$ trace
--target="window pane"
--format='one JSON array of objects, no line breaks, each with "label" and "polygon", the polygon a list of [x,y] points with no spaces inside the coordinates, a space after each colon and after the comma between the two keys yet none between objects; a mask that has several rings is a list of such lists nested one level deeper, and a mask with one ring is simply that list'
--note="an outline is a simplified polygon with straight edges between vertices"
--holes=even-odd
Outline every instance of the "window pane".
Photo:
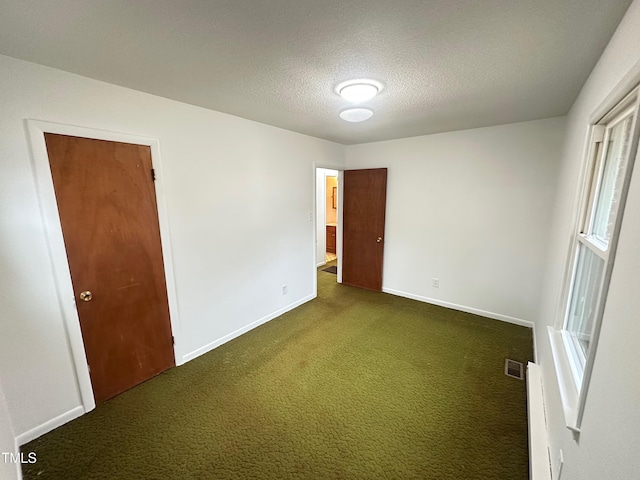
[{"label": "window pane", "polygon": [[595,213],[590,234],[604,244],[608,245],[613,229],[615,213],[620,196],[631,138],[632,114],[620,122],[611,130],[604,165],[598,197],[595,206]]},{"label": "window pane", "polygon": [[570,299],[570,308],[566,323],[565,330],[574,341],[577,347],[585,357],[588,349],[599,294],[600,285],[604,269],[604,260],[595,254],[588,248],[579,243],[578,259],[573,284],[572,295]]}]

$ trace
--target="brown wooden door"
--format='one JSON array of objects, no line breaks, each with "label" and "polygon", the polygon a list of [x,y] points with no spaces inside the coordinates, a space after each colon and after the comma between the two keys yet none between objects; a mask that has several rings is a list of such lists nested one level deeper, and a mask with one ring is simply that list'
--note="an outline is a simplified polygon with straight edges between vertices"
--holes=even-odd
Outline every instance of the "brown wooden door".
[{"label": "brown wooden door", "polygon": [[384,242],[387,170],[383,169],[349,170],[344,171],[343,218],[343,250],[342,283],[349,285],[376,291],[382,291],[382,277]]},{"label": "brown wooden door", "polygon": [[[53,181],[85,348],[96,404],[100,403],[175,365],[172,339],[152,169],[150,147],[53,134],[45,135]],[[90,291],[92,296],[89,301],[81,300],[81,292]]]}]

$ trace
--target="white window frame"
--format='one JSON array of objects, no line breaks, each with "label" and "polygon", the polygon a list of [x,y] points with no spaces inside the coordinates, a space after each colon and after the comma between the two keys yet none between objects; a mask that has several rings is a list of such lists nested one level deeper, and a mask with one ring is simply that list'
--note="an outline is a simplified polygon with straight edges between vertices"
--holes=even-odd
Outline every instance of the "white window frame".
[{"label": "white window frame", "polygon": [[[589,140],[582,178],[579,198],[566,266],[563,292],[555,327],[549,327],[550,340],[565,416],[565,422],[568,428],[579,434],[581,425],[598,343],[615,256],[629,185],[638,148],[638,140],[640,136],[640,87],[636,87],[597,122],[590,126]],[[612,233],[607,245],[588,235],[587,229],[592,225],[595,212],[594,205],[600,190],[601,175],[607,153],[607,146],[611,129],[632,111],[634,112],[628,156],[617,208],[614,216]],[[575,341],[564,329],[571,305],[572,291],[580,244],[594,253],[604,261],[604,269],[599,289],[599,296],[596,306],[589,346],[585,355]]]}]

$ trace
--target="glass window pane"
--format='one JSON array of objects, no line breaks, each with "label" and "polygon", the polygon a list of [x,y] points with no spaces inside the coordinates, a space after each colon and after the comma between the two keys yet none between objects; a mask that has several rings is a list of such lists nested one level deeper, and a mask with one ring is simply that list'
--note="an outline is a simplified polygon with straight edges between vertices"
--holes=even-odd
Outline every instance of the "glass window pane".
[{"label": "glass window pane", "polygon": [[611,129],[598,196],[595,205],[595,212],[592,226],[590,230],[590,235],[607,246],[612,235],[615,213],[620,197],[631,137],[632,114]]},{"label": "glass window pane", "polygon": [[579,243],[579,250],[570,303],[569,313],[566,322],[565,329],[585,357],[588,349],[600,291],[600,285],[604,269],[604,260],[595,254],[588,248]]}]

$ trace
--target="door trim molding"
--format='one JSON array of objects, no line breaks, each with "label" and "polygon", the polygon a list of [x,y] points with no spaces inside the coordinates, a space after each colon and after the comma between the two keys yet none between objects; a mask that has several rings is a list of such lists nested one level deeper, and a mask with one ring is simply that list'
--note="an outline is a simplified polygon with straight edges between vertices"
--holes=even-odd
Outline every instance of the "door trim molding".
[{"label": "door trim molding", "polygon": [[101,140],[150,146],[152,163],[156,176],[155,189],[163,259],[172,333],[175,339],[174,356],[177,366],[185,362],[179,348],[181,335],[168,216],[161,164],[159,140],[155,138],[31,119],[25,121],[30,145],[33,171],[40,210],[61,314],[64,322],[68,344],[74,364],[78,390],[85,413],[95,408],[95,403],[75,299],[53,183],[45,140],[45,133],[59,134]]}]

